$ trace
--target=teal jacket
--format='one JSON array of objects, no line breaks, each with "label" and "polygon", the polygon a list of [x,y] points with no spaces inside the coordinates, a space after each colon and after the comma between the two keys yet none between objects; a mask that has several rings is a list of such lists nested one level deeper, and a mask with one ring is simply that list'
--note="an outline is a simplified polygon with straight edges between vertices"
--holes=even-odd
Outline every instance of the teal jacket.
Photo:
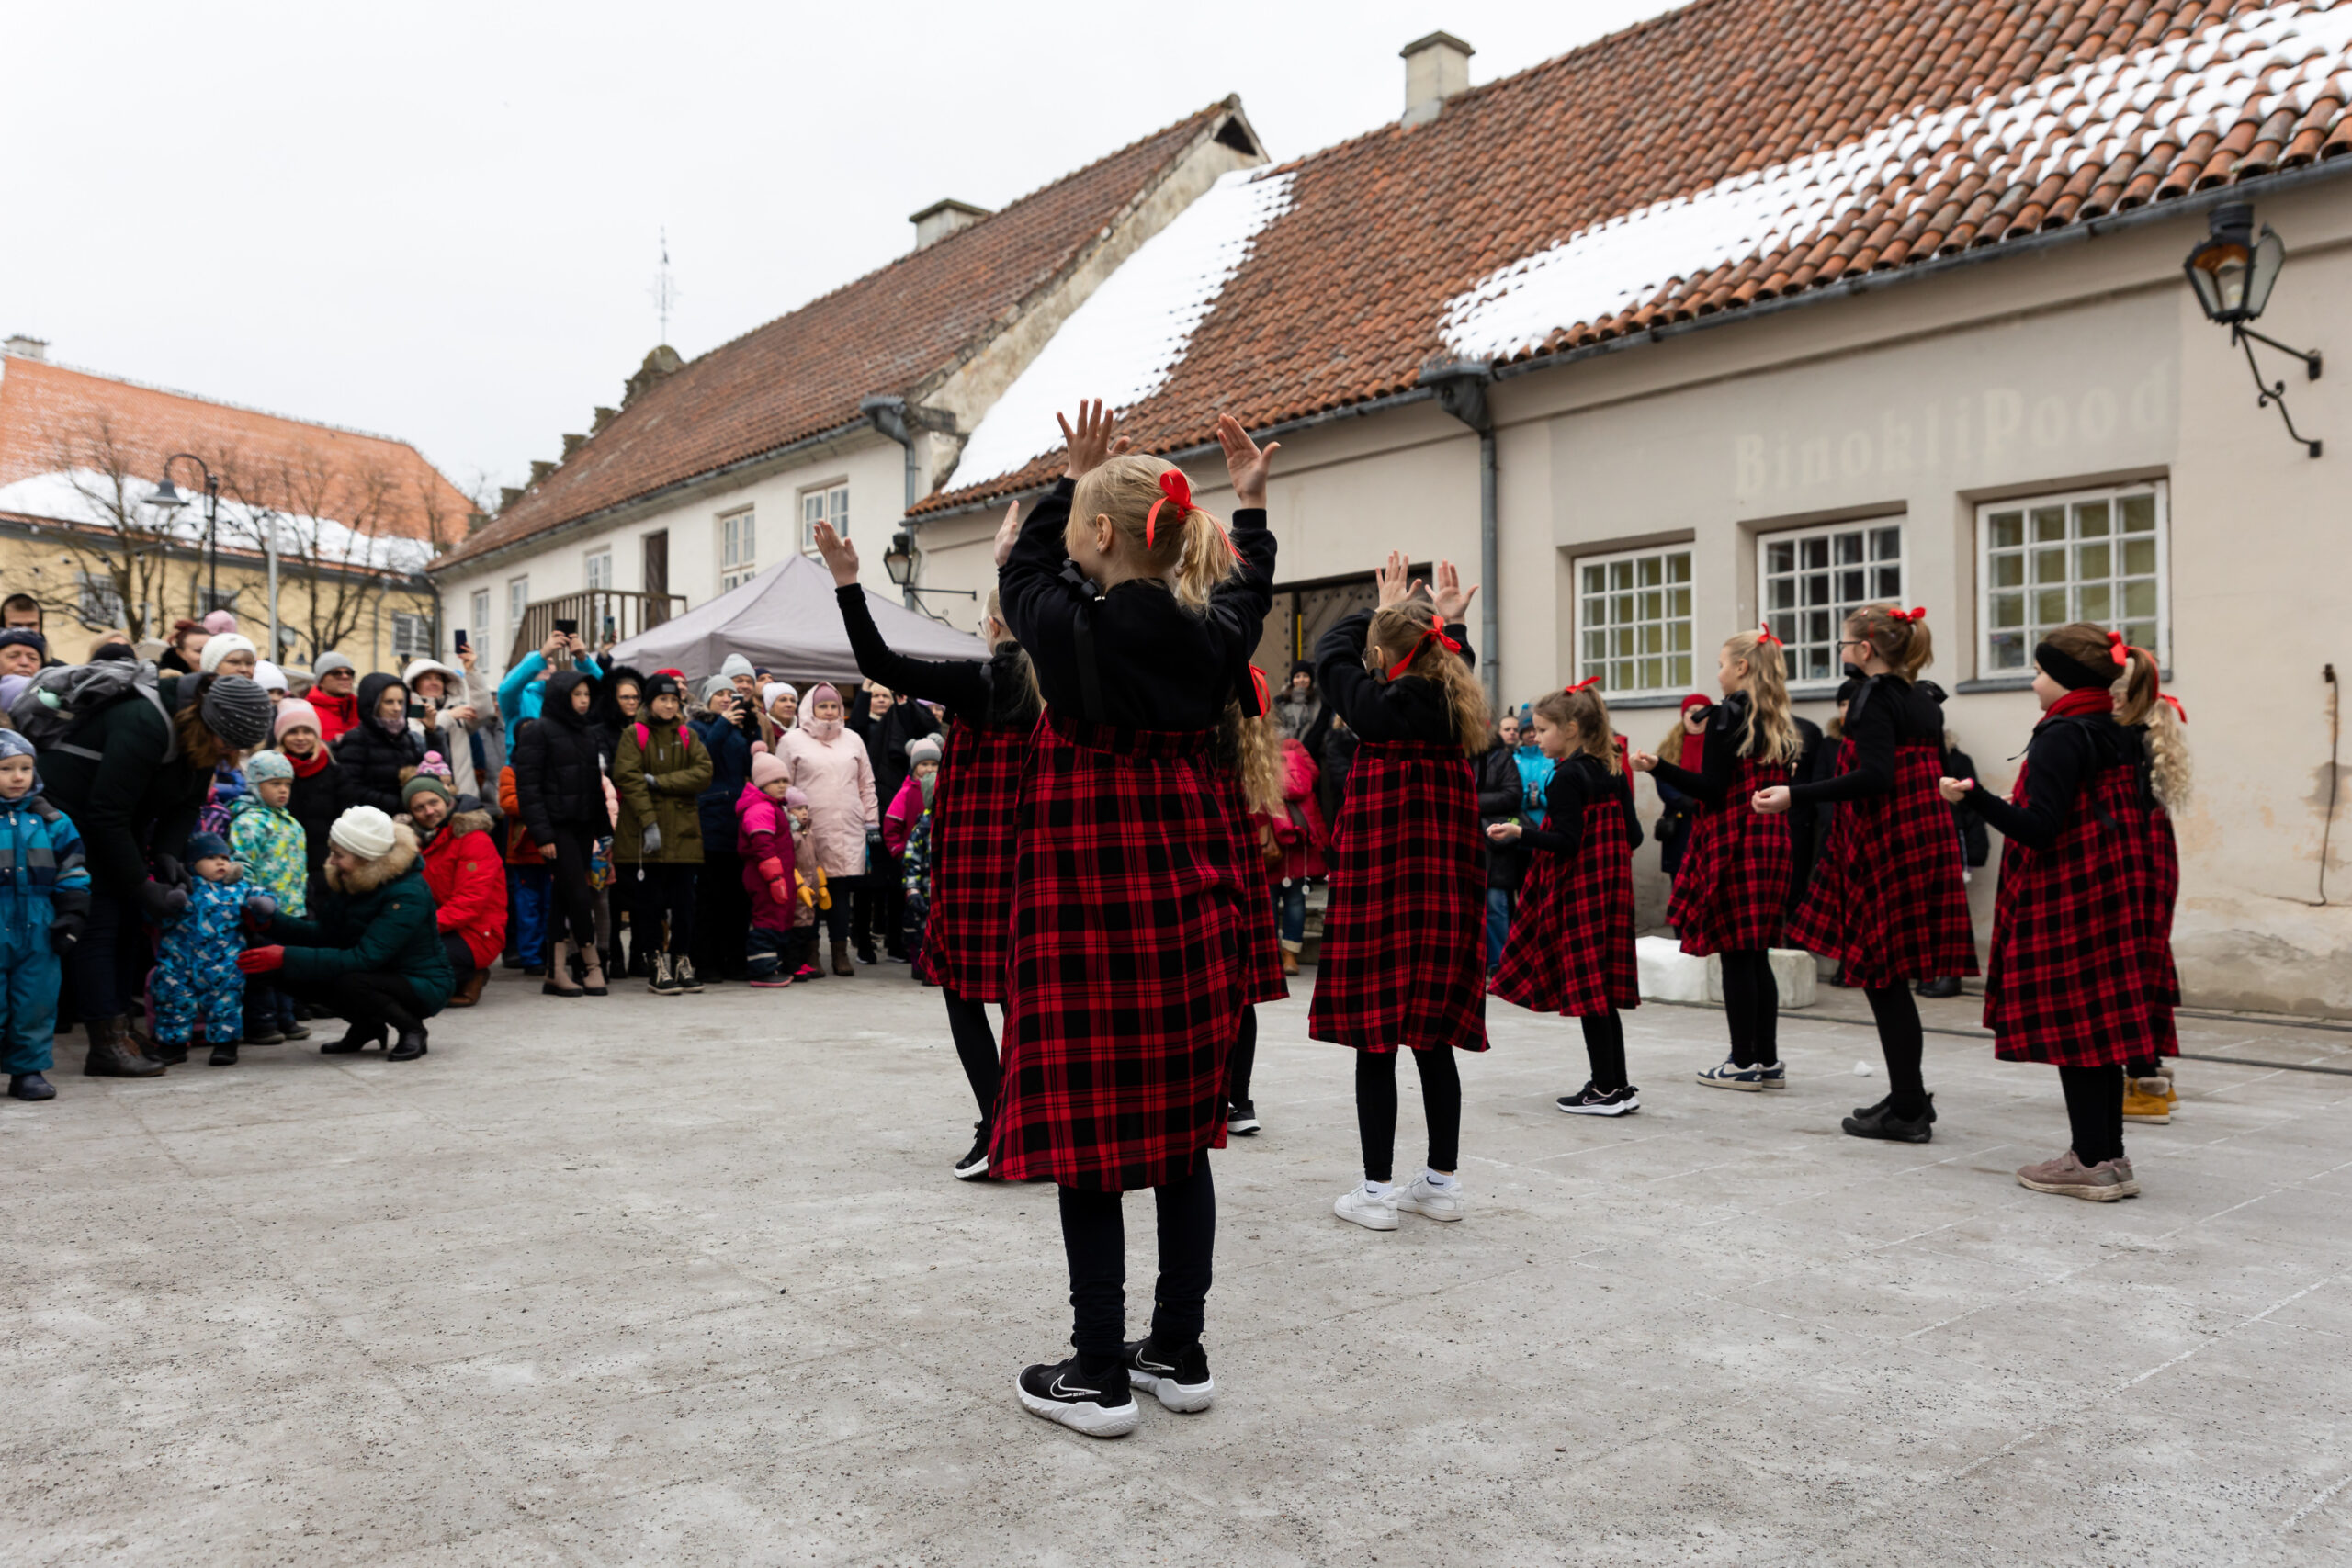
[{"label": "teal jacket", "polygon": [[285,946],[283,973],[290,983],[317,982],[353,973],[390,973],[409,981],[427,1017],[441,1010],[454,989],[455,978],[438,934],[435,902],[424,878],[417,841],[407,825],[398,825],[393,850],[348,874],[328,865],[309,919],[277,913],[267,925],[268,941]]},{"label": "teal jacket", "polygon": [[44,800],[37,780],[34,790],[17,801],[0,800],[0,922],[9,933],[47,933],[55,913],[85,913],[88,908],[90,878],[85,864],[84,844],[71,818]]},{"label": "teal jacket", "polygon": [[[535,649],[526,655],[502,680],[497,694],[499,711],[510,735],[524,718],[536,719],[541,716],[546,683],[534,679],[548,665],[544,655]],[[572,666],[593,679],[601,677],[601,669],[595,660],[584,656],[576,660]]]}]

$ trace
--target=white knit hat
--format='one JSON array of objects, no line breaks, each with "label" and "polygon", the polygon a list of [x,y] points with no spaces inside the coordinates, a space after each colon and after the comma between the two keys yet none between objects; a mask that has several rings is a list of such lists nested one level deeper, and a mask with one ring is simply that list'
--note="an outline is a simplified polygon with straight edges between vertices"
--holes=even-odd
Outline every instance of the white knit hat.
[{"label": "white knit hat", "polygon": [[763,708],[772,707],[775,702],[784,696],[791,696],[797,700],[797,690],[788,683],[780,682],[771,682],[762,688],[761,695]]},{"label": "white knit hat", "polygon": [[418,677],[426,673],[439,673],[449,682],[461,682],[463,679],[459,672],[435,660],[422,657],[413,660],[402,672],[401,682],[413,692]]},{"label": "white knit hat", "polygon": [[361,805],[345,809],[334,821],[329,834],[331,845],[360,859],[373,861],[389,853],[396,844],[393,818],[376,807]]},{"label": "white knit hat", "polygon": [[233,652],[243,652],[258,656],[257,647],[248,638],[234,632],[210,634],[199,656],[200,672],[216,672],[222,660]]},{"label": "white knit hat", "polygon": [[254,679],[266,691],[289,692],[289,683],[282,669],[275,663],[266,660],[257,660]]}]

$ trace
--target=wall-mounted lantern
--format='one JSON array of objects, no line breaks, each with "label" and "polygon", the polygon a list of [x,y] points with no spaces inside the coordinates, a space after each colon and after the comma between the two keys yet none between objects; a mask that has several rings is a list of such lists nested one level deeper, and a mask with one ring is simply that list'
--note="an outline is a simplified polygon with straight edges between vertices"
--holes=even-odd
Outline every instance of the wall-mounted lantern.
[{"label": "wall-mounted lantern", "polygon": [[2266,225],[2256,234],[2251,204],[2224,203],[2211,209],[2209,238],[2193,249],[2183,266],[2203,311],[2211,321],[2231,327],[2233,344],[2242,347],[2258,389],[2257,408],[2276,403],[2290,435],[2315,458],[2322,455],[2323,443],[2297,433],[2286,405],[2284,382],[2266,383],[2252,353],[2251,342],[2258,342],[2304,362],[2308,379],[2316,380],[2323,371],[2320,351],[2297,351],[2251,329],[2246,323],[2261,317],[2286,258],[2283,242]]}]

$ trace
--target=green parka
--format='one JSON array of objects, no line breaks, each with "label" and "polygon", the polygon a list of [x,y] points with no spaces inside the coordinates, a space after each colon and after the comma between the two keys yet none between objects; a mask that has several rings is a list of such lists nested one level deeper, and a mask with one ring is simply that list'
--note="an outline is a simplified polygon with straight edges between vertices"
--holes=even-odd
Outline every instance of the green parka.
[{"label": "green parka", "polygon": [[390,852],[346,874],[329,863],[309,919],[277,914],[268,924],[266,941],[285,947],[283,973],[291,983],[323,981],[350,973],[383,973],[400,976],[414,989],[426,1017],[440,1011],[453,991],[455,979],[438,933],[435,899],[422,874],[418,841],[407,824],[395,824],[395,844]]},{"label": "green parka", "polygon": [[[692,727],[680,723],[664,726],[641,716],[638,721],[622,726],[612,773],[621,808],[614,838],[614,857],[618,863],[702,864],[704,847],[696,796],[710,785],[714,766],[710,753]],[[660,849],[650,856],[642,852],[643,832],[649,822],[660,828]]]}]

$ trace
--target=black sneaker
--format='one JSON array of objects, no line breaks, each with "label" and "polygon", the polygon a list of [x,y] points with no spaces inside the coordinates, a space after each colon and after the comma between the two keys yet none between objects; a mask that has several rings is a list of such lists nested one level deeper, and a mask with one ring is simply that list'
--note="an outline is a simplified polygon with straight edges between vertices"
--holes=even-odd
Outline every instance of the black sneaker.
[{"label": "black sneaker", "polygon": [[984,1120],[974,1122],[975,1139],[970,1151],[954,1165],[953,1173],[958,1179],[968,1180],[983,1179],[988,1175],[989,1168],[989,1150],[992,1133],[988,1122]]},{"label": "black sneaker", "polygon": [[1555,1100],[1557,1108],[1565,1113],[1583,1115],[1617,1116],[1640,1110],[1635,1086],[1628,1085],[1613,1090],[1601,1091],[1589,1082],[1575,1095],[1559,1097]]},{"label": "black sneaker", "polygon": [[682,954],[672,957],[672,968],[673,979],[680,990],[690,993],[701,993],[705,987],[695,974],[689,957]]},{"label": "black sneaker", "polygon": [[1861,1138],[1919,1144],[1931,1142],[1932,1106],[1917,1121],[1902,1119],[1893,1112],[1891,1100],[1842,1120],[1842,1128],[1847,1134]]},{"label": "black sneaker", "polygon": [[674,974],[668,953],[657,953],[652,956],[650,976],[647,981],[647,988],[655,995],[671,996],[682,994],[684,988]]},{"label": "black sneaker", "polygon": [[242,1043],[257,1045],[266,1045],[282,1043],[287,1037],[276,1024],[263,1024],[250,1029],[244,1032]]},{"label": "black sneaker", "polygon": [[856,949],[854,957],[860,965],[874,966],[878,965],[879,960],[874,949],[869,947]]},{"label": "black sneaker", "polygon": [[1229,1133],[1239,1135],[1253,1135],[1261,1130],[1261,1123],[1255,1114],[1253,1101],[1244,1099],[1229,1102],[1227,1126]]},{"label": "black sneaker", "polygon": [[1157,1395],[1163,1407],[1174,1413],[1193,1413],[1207,1409],[1214,1399],[1214,1383],[1203,1348],[1197,1341],[1181,1351],[1166,1352],[1148,1338],[1125,1345],[1122,1358],[1130,1386]]},{"label": "black sneaker", "polygon": [[284,1026],[282,1032],[282,1041],[289,1043],[310,1039],[311,1032],[306,1023],[297,1021],[289,1025]]},{"label": "black sneaker", "polygon": [[1023,1406],[1035,1415],[1067,1426],[1092,1438],[1116,1438],[1131,1432],[1140,1421],[1139,1408],[1130,1391],[1125,1366],[1114,1361],[1103,1374],[1091,1378],[1081,1374],[1076,1357],[1057,1364],[1029,1365],[1016,1378],[1016,1392]]},{"label": "black sneaker", "polygon": [[[1868,1107],[1856,1107],[1852,1112],[1853,1118],[1859,1120],[1882,1116],[1891,1109],[1892,1099],[1891,1095]],[[1926,1095],[1927,1106],[1925,1121],[1931,1125],[1938,1120],[1931,1092]]]}]

